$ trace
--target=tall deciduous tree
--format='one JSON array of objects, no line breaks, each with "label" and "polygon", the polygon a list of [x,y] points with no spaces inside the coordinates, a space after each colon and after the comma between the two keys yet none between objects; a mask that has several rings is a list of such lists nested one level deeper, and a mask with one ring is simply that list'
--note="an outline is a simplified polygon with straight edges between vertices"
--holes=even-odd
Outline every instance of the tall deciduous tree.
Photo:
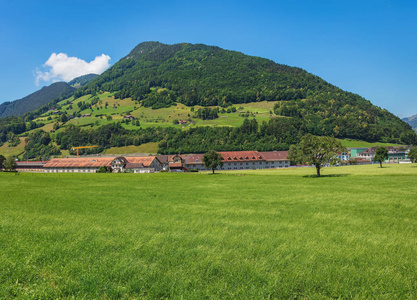
[{"label": "tall deciduous tree", "polygon": [[388,150],[384,147],[379,147],[376,149],[376,153],[373,159],[373,161],[378,161],[380,164],[381,169],[382,167],[382,162],[386,160],[384,159],[388,159]]},{"label": "tall deciduous tree", "polygon": [[4,168],[3,167],[3,164],[6,159],[3,155],[0,155],[0,169]]},{"label": "tall deciduous tree", "polygon": [[14,171],[15,170],[17,165],[15,161],[15,158],[12,156],[8,156],[10,157],[7,157],[3,164],[5,169],[10,171]]},{"label": "tall deciduous tree", "polygon": [[209,150],[203,157],[203,161],[206,168],[211,168],[214,175],[214,171],[218,166],[222,167],[223,165],[222,158],[221,154],[213,150]]},{"label": "tall deciduous tree", "polygon": [[408,156],[413,162],[417,162],[417,146],[415,146],[411,149],[410,150],[408,154]]},{"label": "tall deciduous tree", "polygon": [[288,158],[292,161],[297,163],[302,164],[314,165],[316,169],[317,177],[320,177],[320,170],[327,164],[335,164],[338,160],[336,156],[338,152],[342,152],[344,149],[340,141],[332,137],[319,137],[308,134],[301,139],[301,143],[297,146],[293,145],[290,147],[289,154]]}]

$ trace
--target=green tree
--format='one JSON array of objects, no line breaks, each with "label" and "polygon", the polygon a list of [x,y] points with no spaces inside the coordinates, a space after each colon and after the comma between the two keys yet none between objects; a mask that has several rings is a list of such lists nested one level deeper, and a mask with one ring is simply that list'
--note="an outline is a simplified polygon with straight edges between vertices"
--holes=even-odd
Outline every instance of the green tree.
[{"label": "green tree", "polygon": [[65,113],[60,116],[60,120],[63,124],[64,123],[68,121],[68,118],[66,114]]},{"label": "green tree", "polygon": [[10,171],[14,171],[15,170],[17,165],[15,161],[15,158],[12,156],[8,156],[10,157],[7,157],[3,164],[5,169]]},{"label": "green tree", "polygon": [[380,164],[381,169],[382,167],[382,162],[384,162],[386,158],[387,160],[388,158],[388,150],[384,147],[379,147],[376,149],[376,153],[373,159],[373,161],[378,161]]},{"label": "green tree", "polygon": [[214,175],[214,171],[219,165],[220,167],[220,169],[223,165],[222,158],[221,154],[213,150],[209,150],[203,157],[203,161],[206,168],[211,168]]},{"label": "green tree", "polygon": [[106,173],[107,171],[106,167],[102,166],[100,166],[98,170],[97,169],[96,173]]},{"label": "green tree", "polygon": [[297,146],[293,145],[290,147],[289,154],[288,158],[292,161],[297,163],[302,164],[314,165],[316,169],[317,177],[321,177],[320,170],[327,164],[334,165],[338,160],[336,156],[338,152],[342,152],[344,148],[340,142],[336,139],[332,137],[319,137],[308,134],[301,139],[301,143]]},{"label": "green tree", "polygon": [[408,156],[413,162],[417,162],[417,146],[415,146],[411,149],[410,150],[408,154]]},{"label": "green tree", "polygon": [[4,168],[3,167],[3,164],[6,159],[3,155],[0,155],[0,169]]}]

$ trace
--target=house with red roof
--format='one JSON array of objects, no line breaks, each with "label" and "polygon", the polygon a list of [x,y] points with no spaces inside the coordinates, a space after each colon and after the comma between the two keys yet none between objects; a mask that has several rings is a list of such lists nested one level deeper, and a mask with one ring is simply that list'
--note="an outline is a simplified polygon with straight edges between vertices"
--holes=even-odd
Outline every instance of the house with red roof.
[{"label": "house with red roof", "polygon": [[75,173],[95,173],[100,167],[111,168],[113,172],[149,173],[159,171],[162,169],[162,165],[158,159],[154,156],[149,156],[147,157],[92,157],[70,158],[54,158],[44,164],[43,167],[44,172],[51,173],[64,173],[68,172]]},{"label": "house with red roof", "polygon": [[[230,152],[219,152],[222,156],[223,167],[219,170],[231,170],[254,169],[283,168],[290,167],[290,160],[287,159],[288,151],[272,151],[268,152],[248,151],[232,151]],[[187,169],[206,170],[203,160],[204,154],[189,154],[184,156],[184,165]]]},{"label": "house with red roof", "polygon": [[117,157],[112,161],[111,165],[113,172],[120,172],[143,173],[151,173],[162,170],[162,164],[156,156],[136,157],[131,157],[125,156],[127,157]]}]

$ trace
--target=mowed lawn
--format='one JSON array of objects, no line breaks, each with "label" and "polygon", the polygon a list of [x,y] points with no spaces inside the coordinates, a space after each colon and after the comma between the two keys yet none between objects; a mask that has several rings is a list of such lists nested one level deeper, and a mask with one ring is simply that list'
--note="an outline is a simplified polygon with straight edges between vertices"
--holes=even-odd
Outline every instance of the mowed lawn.
[{"label": "mowed lawn", "polygon": [[311,177],[316,171],[311,168],[238,172],[173,174],[19,174],[0,174],[2,189],[0,200],[0,298],[48,298],[101,299],[105,298],[154,299],[260,299],[271,298],[294,299],[417,299],[417,165],[402,165],[386,165],[382,170],[377,165],[325,168],[322,179]]}]

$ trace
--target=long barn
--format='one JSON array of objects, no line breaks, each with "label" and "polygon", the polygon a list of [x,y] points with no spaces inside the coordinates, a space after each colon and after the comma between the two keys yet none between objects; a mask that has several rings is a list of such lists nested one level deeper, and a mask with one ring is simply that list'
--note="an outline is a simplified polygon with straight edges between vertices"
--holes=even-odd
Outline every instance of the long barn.
[{"label": "long barn", "polygon": [[113,172],[149,173],[161,170],[162,166],[158,159],[154,156],[142,157],[130,157],[126,156],[124,157],[93,157],[71,158],[56,158],[52,159],[43,166],[44,172],[51,173],[95,173],[100,167],[111,168]]}]

